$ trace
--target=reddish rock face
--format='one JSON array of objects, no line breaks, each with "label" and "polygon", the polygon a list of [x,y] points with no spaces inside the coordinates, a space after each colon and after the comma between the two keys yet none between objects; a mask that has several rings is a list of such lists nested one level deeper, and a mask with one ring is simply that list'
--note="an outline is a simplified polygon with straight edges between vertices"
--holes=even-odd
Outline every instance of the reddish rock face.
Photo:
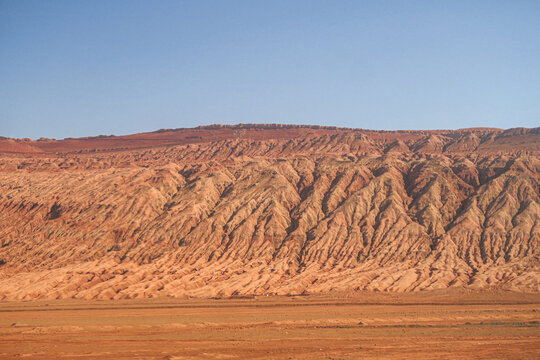
[{"label": "reddish rock face", "polygon": [[468,129],[453,131],[410,131],[386,132],[311,126],[273,125],[216,126],[170,130],[128,136],[36,141],[0,138],[0,299],[65,298],[107,299],[162,296],[224,296],[256,294],[292,294],[358,290],[411,291],[452,287],[497,288],[540,292],[539,258],[540,222],[540,129]]}]

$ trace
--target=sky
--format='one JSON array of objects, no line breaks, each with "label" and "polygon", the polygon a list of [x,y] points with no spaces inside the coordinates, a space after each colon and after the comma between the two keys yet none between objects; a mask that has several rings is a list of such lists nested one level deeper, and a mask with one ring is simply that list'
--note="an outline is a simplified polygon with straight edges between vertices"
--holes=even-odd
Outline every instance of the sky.
[{"label": "sky", "polygon": [[0,136],[37,138],[42,137],[57,138],[115,134],[119,135],[168,128],[192,127],[208,124],[266,123],[311,124],[372,129],[451,129],[482,126],[503,128],[540,126],[540,0],[472,1],[363,1],[237,0],[149,1],[52,1],[0,0]]}]

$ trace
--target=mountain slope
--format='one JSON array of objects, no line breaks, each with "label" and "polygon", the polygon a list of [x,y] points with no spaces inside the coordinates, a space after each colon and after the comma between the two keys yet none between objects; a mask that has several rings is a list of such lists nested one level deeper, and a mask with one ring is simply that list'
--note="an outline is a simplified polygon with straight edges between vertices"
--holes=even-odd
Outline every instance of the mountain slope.
[{"label": "mountain slope", "polygon": [[109,139],[105,148],[100,140],[2,140],[11,144],[0,158],[0,299],[64,298],[71,297],[104,299],[161,296],[222,296],[260,294],[293,294],[353,290],[412,291],[461,286],[480,288],[495,287],[536,292],[540,290],[539,256],[540,224],[540,129],[467,129],[455,131],[421,131],[385,132],[301,126],[243,125],[171,130]]}]

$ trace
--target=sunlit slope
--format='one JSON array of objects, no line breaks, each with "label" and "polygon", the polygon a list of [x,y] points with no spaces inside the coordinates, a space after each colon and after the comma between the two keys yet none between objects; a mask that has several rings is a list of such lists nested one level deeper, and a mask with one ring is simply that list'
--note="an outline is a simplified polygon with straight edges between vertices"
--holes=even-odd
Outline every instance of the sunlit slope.
[{"label": "sunlit slope", "polygon": [[36,153],[5,151],[0,161],[0,299],[19,299],[81,297],[103,299],[160,296],[202,296],[206,297],[257,294],[290,294],[366,290],[402,292],[452,287],[501,288],[532,292],[540,291],[539,254],[540,234],[539,129],[477,129],[431,132],[375,132],[313,127],[226,127],[225,132],[232,129],[230,138],[204,140],[178,145],[143,146],[139,149],[75,150],[53,153],[37,146],[38,141],[26,141]]}]

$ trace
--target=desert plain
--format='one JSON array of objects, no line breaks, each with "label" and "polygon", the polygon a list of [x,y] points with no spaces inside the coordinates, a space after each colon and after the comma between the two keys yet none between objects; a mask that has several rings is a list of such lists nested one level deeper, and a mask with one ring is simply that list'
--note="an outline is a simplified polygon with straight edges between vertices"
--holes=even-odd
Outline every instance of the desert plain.
[{"label": "desert plain", "polygon": [[101,301],[66,300],[4,303],[0,306],[0,358],[63,359],[378,359],[403,359],[410,358],[435,359],[537,359],[540,351],[539,296],[504,292],[432,291],[409,294],[385,294],[375,293],[308,296],[268,296],[238,299],[157,299]]}]

